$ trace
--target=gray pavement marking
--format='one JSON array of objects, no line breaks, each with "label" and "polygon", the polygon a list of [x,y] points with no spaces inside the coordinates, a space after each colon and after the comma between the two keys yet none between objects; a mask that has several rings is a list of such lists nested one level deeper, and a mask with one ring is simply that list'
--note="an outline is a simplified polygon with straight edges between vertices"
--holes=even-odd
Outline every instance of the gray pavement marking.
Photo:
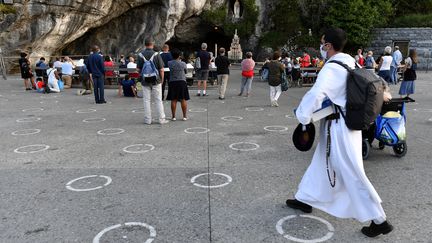
[{"label": "gray pavement marking", "polygon": [[288,127],[276,125],[272,125],[274,126],[268,126],[264,127],[264,130],[272,132],[283,132],[288,130]]},{"label": "gray pavement marking", "polygon": [[[124,148],[123,149],[124,152],[129,153],[136,154],[141,153],[145,153],[151,151],[155,149],[155,146],[150,144],[132,144],[134,145],[130,145]],[[130,150],[133,148],[139,148],[141,147],[141,150]],[[143,149],[142,147],[146,147],[149,149]]]},{"label": "gray pavement marking", "polygon": [[260,107],[246,107],[246,109],[245,107],[246,111],[257,112],[264,111],[264,108]]},{"label": "gray pavement marking", "polygon": [[106,121],[106,118],[86,118],[88,119],[84,119],[83,122],[87,123],[100,122]]},{"label": "gray pavement marking", "polygon": [[41,132],[41,129],[26,129],[22,130],[18,130],[11,133],[12,135],[16,136],[20,136],[31,135],[36,134]]},{"label": "gray pavement marking", "polygon": [[30,117],[26,118],[21,118],[16,120],[16,122],[21,123],[33,122],[37,121],[41,121],[42,119],[39,117]]},{"label": "gray pavement marking", "polygon": [[[86,192],[101,189],[104,187],[108,186],[112,181],[111,177],[103,175],[88,175],[90,176],[85,176],[74,179],[70,181],[66,184],[66,188],[69,190],[79,192]],[[76,188],[72,187],[72,184],[77,181],[89,178],[96,178],[94,177],[98,177],[106,179],[106,183],[102,186],[99,186],[91,188]]]},{"label": "gray pavement marking", "polygon": [[[226,186],[232,182],[232,177],[228,175],[221,173],[201,173],[191,178],[191,183],[195,186],[203,188],[210,188],[208,189],[220,188]],[[207,174],[208,175],[209,179],[211,174],[218,175],[225,177],[227,180],[227,182],[223,183],[224,184],[210,186],[210,184],[208,185],[203,185],[196,182],[196,179]]]},{"label": "gray pavement marking", "polygon": [[243,117],[237,116],[224,116],[226,117],[221,117],[222,120],[231,122],[234,121],[238,121],[243,120]]},{"label": "gray pavement marking", "polygon": [[95,109],[80,109],[82,110],[77,110],[76,113],[92,113],[98,111]]},{"label": "gray pavement marking", "polygon": [[197,112],[198,113],[207,112],[207,109],[203,108],[193,108],[188,110],[190,111],[188,112]]},{"label": "gray pavement marking", "polygon": [[[120,224],[114,225],[106,228],[100,232],[94,237],[93,242],[94,243],[99,243],[102,236],[106,233],[112,230],[122,227],[122,226],[127,227],[134,227],[139,226],[137,227],[142,227],[149,230],[150,232],[149,238],[143,243],[152,243],[157,234],[155,228],[152,226],[145,223],[137,222],[126,222],[128,223],[124,223],[124,225]],[[123,239],[125,239],[128,237],[123,236]]]},{"label": "gray pavement marking", "polygon": [[[239,142],[231,144],[229,146],[232,150],[241,151],[251,151],[256,150],[261,147],[258,144],[250,142]],[[249,145],[249,148],[239,148],[237,147],[241,147],[245,145],[248,147]]]},{"label": "gray pavement marking", "polygon": [[[44,151],[49,149],[50,147],[50,146],[43,144],[35,144],[33,145],[28,145],[19,147],[14,150],[15,153],[24,154],[31,153],[35,153]],[[38,148],[39,146],[39,149],[36,149],[32,150],[32,148]],[[27,151],[20,151],[22,150],[29,150]]]},{"label": "gray pavement marking", "polygon": [[44,111],[44,109],[42,108],[26,108],[28,109],[23,109],[22,112],[33,112],[40,111]]},{"label": "gray pavement marking", "polygon": [[125,132],[125,129],[119,128],[109,128],[105,129],[97,131],[97,134],[102,135],[106,135],[108,136],[113,135],[117,135]]},{"label": "gray pavement marking", "polygon": [[185,133],[190,134],[200,134],[207,133],[211,130],[210,129],[202,127],[191,127],[193,128],[188,128],[184,130]]},{"label": "gray pavement marking", "polygon": [[283,231],[283,226],[284,222],[285,222],[292,219],[297,218],[297,215],[290,215],[279,220],[276,225],[276,230],[277,230],[279,234],[283,235],[286,239],[296,242],[305,243],[312,243],[323,242],[329,240],[334,234],[335,229],[334,228],[329,222],[319,217],[310,215],[299,215],[299,217],[314,219],[326,225],[329,232],[324,236],[320,238],[308,240],[304,239],[297,238],[285,233],[284,229]]},{"label": "gray pavement marking", "polygon": [[136,108],[138,109],[133,109],[132,112],[135,113],[144,113],[144,108]]}]

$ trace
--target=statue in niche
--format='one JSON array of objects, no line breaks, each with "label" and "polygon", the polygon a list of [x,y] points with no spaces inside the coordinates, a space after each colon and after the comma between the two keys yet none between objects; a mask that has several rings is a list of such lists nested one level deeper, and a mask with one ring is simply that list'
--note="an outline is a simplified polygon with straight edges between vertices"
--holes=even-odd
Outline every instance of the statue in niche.
[{"label": "statue in niche", "polygon": [[240,18],[240,14],[241,8],[239,0],[235,0],[237,1],[234,4],[234,17],[235,19],[239,19]]}]

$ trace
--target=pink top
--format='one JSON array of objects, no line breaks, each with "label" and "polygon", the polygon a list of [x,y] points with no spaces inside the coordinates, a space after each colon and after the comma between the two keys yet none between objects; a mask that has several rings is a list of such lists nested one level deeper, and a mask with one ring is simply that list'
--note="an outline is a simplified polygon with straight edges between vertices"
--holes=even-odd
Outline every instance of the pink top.
[{"label": "pink top", "polygon": [[251,58],[246,58],[248,59],[244,59],[241,64],[242,68],[242,71],[250,71],[254,69],[255,65],[255,63],[253,59]]}]

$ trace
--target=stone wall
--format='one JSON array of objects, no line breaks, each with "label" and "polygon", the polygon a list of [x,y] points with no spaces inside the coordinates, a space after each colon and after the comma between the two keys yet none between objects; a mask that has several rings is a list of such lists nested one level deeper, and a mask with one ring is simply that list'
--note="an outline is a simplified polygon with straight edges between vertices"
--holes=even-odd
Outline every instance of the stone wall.
[{"label": "stone wall", "polygon": [[373,51],[375,56],[379,56],[383,51],[386,46],[390,46],[393,48],[395,41],[409,41],[409,49],[416,49],[418,54],[419,59],[419,63],[418,65],[419,69],[425,69],[428,67],[432,70],[432,28],[377,28],[372,31],[372,39],[371,46],[367,49]]}]

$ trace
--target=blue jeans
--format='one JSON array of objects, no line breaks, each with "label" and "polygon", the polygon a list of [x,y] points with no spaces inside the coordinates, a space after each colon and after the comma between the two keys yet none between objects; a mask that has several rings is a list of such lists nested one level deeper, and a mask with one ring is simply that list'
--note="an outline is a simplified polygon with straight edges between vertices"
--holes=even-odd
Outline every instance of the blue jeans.
[{"label": "blue jeans", "polygon": [[391,66],[390,69],[391,80],[393,84],[397,84],[397,67]]},{"label": "blue jeans", "polygon": [[241,86],[240,90],[240,94],[244,94],[243,93],[245,90],[247,95],[248,94],[251,92],[251,88],[253,77],[250,77],[250,78],[242,76]]},{"label": "blue jeans", "polygon": [[391,83],[392,82],[391,77],[391,75],[390,70],[380,70],[378,73],[378,75],[384,79],[387,83]]},{"label": "blue jeans", "polygon": [[103,76],[97,77],[98,76],[94,76],[92,77],[93,81],[94,89],[94,94],[96,103],[99,103],[105,101],[104,96],[104,78]]}]

